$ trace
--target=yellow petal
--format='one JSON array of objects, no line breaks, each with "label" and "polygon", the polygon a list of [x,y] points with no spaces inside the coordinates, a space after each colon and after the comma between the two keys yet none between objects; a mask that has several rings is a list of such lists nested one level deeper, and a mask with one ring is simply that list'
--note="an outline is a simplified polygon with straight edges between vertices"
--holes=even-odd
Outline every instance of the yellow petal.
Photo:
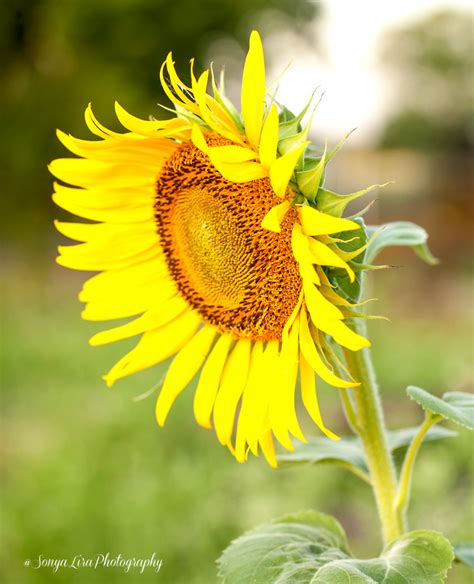
[{"label": "yellow petal", "polygon": [[[199,115],[199,108],[186,94],[184,90],[190,92],[191,88],[187,87],[180,79],[177,75],[171,53],[169,53],[160,70],[160,80],[164,91],[170,100],[172,102],[183,107],[190,112]],[[169,78],[169,84],[164,77],[164,70],[166,66]],[[172,92],[169,85],[170,83],[173,91]]]},{"label": "yellow petal", "polygon": [[[107,200],[104,196],[99,200],[87,196],[89,192],[82,189],[70,189],[66,187],[62,189],[57,186],[52,198],[56,205],[69,212],[83,218],[95,221],[113,223],[140,223],[148,221],[154,222],[154,213],[152,195],[150,195],[145,198],[137,198],[131,202],[129,196],[127,202],[120,206],[114,206],[111,208],[106,208]],[[78,191],[78,193],[71,194],[65,191]],[[84,192],[86,196],[82,196]]]},{"label": "yellow petal", "polygon": [[251,341],[246,339],[239,339],[236,344],[225,365],[219,389],[214,406],[214,412],[213,416],[215,429],[218,438],[222,445],[227,445],[231,443],[232,433],[237,405],[241,396],[247,380],[251,345]]},{"label": "yellow petal", "polygon": [[290,430],[300,441],[306,441],[296,417],[295,404],[295,391],[298,367],[298,352],[299,318],[297,318],[294,323],[287,338],[283,341],[279,359],[279,373],[275,379],[275,383],[271,391],[271,398],[269,411],[271,427],[276,438],[284,447],[290,450],[295,450],[289,435]]},{"label": "yellow petal", "polygon": [[353,282],[355,278],[354,270],[331,248],[318,240],[311,238],[309,240],[309,249],[313,259],[313,263],[319,265],[323,265],[343,268],[347,273],[351,282]]},{"label": "yellow petal", "polygon": [[247,182],[263,178],[267,176],[267,171],[259,163],[250,161],[249,162],[230,164],[220,162],[220,160],[213,157],[211,152],[210,154],[211,160],[216,168],[222,175],[226,179],[232,182],[242,183],[243,182]]},{"label": "yellow petal", "polygon": [[300,221],[303,231],[306,235],[317,236],[317,235],[330,234],[347,231],[360,229],[360,225],[353,221],[332,216],[319,211],[307,205],[297,207],[299,208],[297,209]]},{"label": "yellow petal", "polygon": [[356,333],[341,321],[334,321],[324,326],[326,327],[320,329],[332,336],[337,343],[353,351],[357,351],[365,347],[370,347],[370,341],[367,339]]},{"label": "yellow petal", "polygon": [[178,132],[189,128],[190,124],[185,120],[174,118],[170,120],[144,120],[134,116],[129,113],[116,101],[115,104],[115,110],[117,117],[122,125],[131,132],[145,136],[156,136],[159,131],[172,127],[174,132]]},{"label": "yellow petal", "polygon": [[250,161],[256,159],[257,155],[252,149],[234,145],[225,145],[223,146],[209,147],[209,154],[212,160],[218,161],[221,163],[238,163]]},{"label": "yellow petal", "polygon": [[170,322],[187,310],[189,305],[179,296],[175,296],[166,303],[166,312],[162,308],[159,310],[150,310],[136,319],[123,325],[95,334],[89,341],[90,345],[97,346],[114,342],[128,338],[162,326]]},{"label": "yellow petal", "polygon": [[145,333],[135,348],[127,354],[103,377],[109,387],[117,380],[124,377],[152,366],[166,359],[176,353],[194,334],[202,321],[199,315],[193,311],[189,311],[184,315],[165,326]]},{"label": "yellow petal", "polygon": [[88,187],[93,187],[104,183],[108,188],[115,187],[126,187],[131,188],[147,186],[149,185],[153,187],[156,179],[156,172],[160,165],[152,166],[126,163],[120,164],[116,164],[86,159],[64,158],[53,160],[48,167],[51,173],[57,178],[64,182],[75,186]]},{"label": "yellow petal", "polygon": [[259,438],[269,429],[268,410],[272,390],[273,392],[274,379],[277,374],[279,362],[279,341],[268,341],[257,371],[257,378],[255,382],[255,388],[249,401],[249,409],[252,413],[252,418],[247,425],[247,441],[253,452],[255,452]]},{"label": "yellow petal", "polygon": [[319,286],[321,282],[317,272],[312,264],[305,262],[301,262],[299,265],[299,271],[301,276],[305,282],[314,284]]},{"label": "yellow petal", "polygon": [[[220,156],[227,160],[233,156],[235,160],[244,157],[249,157],[249,149],[229,145],[228,147],[208,147],[203,131],[196,125],[194,124],[191,137],[194,145],[203,152],[209,156],[213,164],[223,177],[232,182],[247,182],[265,177],[268,172],[258,163],[250,160],[246,162],[231,162],[223,161]],[[256,155],[252,153],[254,159]]]},{"label": "yellow petal", "polygon": [[314,371],[327,383],[336,387],[354,387],[358,385],[357,383],[345,381],[337,376],[331,371],[327,367],[322,360],[318,353],[313,339],[312,338],[307,321],[306,313],[303,308],[300,320],[300,345],[302,353]]},{"label": "yellow petal", "polygon": [[106,139],[95,141],[78,139],[57,129],[56,135],[65,147],[78,156],[104,162],[117,163],[130,163],[145,164],[155,166],[160,165],[176,150],[177,145],[174,141],[164,138],[144,138],[137,135],[135,140],[130,139],[130,134],[124,134],[120,136],[124,139],[117,139],[111,140]]},{"label": "yellow petal", "polygon": [[343,319],[343,314],[339,308],[334,305],[322,295],[322,293],[311,283],[303,281],[305,301],[311,316],[311,318],[317,328],[321,328],[320,324],[330,321]]},{"label": "yellow petal", "polygon": [[263,47],[258,32],[252,31],[250,37],[249,50],[245,62],[242,82],[241,103],[242,115],[246,133],[251,145],[257,149],[259,142],[264,112],[265,84],[265,71]]},{"label": "yellow petal", "polygon": [[302,400],[305,407],[310,416],[315,423],[327,437],[333,440],[339,440],[340,438],[325,426],[321,417],[317,396],[315,377],[314,371],[307,361],[302,352],[300,355],[300,369],[301,391]]},{"label": "yellow petal", "polygon": [[65,222],[55,221],[54,223],[57,230],[63,235],[68,238],[83,242],[89,242],[109,244],[110,240],[130,238],[142,238],[150,237],[154,231],[152,223],[144,223],[137,225],[129,225],[125,224],[119,225],[104,223],[87,223]]},{"label": "yellow petal", "polygon": [[55,259],[58,264],[69,268],[78,270],[95,271],[114,269],[119,269],[150,260],[159,256],[161,253],[157,245],[156,239],[147,236],[133,239],[127,246],[127,241],[117,242],[116,247],[112,246],[104,245],[104,241],[83,243],[82,244],[67,246],[59,246],[58,249],[60,255]]},{"label": "yellow petal", "polygon": [[303,290],[301,290],[299,296],[297,303],[294,308],[283,329],[282,334],[282,340],[285,340],[287,337],[290,329],[300,312],[302,303],[303,302],[304,294]]},{"label": "yellow petal", "polygon": [[303,153],[306,147],[309,142],[306,142],[297,148],[276,159],[270,168],[270,173],[269,171],[271,185],[275,193],[281,198],[283,198],[289,183],[299,159]]},{"label": "yellow petal", "polygon": [[212,350],[203,367],[195,394],[194,398],[193,409],[196,421],[200,425],[206,428],[210,428],[211,424],[210,420],[222,373],[231,344],[232,338],[230,335],[222,335],[218,340]]},{"label": "yellow petal", "polygon": [[235,452],[235,457],[239,462],[243,462],[246,457],[246,447],[249,428],[254,422],[254,412],[252,408],[255,393],[261,390],[260,381],[261,383],[261,369],[263,361],[263,341],[255,342],[251,352],[249,369],[247,381],[243,392],[242,403],[237,425]]},{"label": "yellow petal", "polygon": [[268,429],[260,438],[259,443],[261,447],[263,453],[267,461],[271,467],[275,468],[278,466],[275,454],[275,450],[273,441],[272,432]]},{"label": "yellow petal", "polygon": [[280,226],[283,219],[288,210],[290,209],[291,205],[290,201],[285,201],[271,208],[265,216],[261,224],[262,228],[278,233],[282,232]]},{"label": "yellow petal", "polygon": [[92,277],[84,283],[79,298],[82,302],[86,302],[99,299],[108,300],[112,296],[117,297],[116,291],[120,290],[122,295],[132,295],[139,291],[144,285],[157,284],[161,283],[163,279],[163,269],[166,265],[162,255],[147,262],[139,263],[124,269],[106,271],[98,274]]},{"label": "yellow petal", "polygon": [[83,319],[95,321],[112,320],[133,316],[146,311],[155,306],[157,302],[163,302],[167,301],[177,293],[175,282],[169,281],[155,283],[143,286],[136,290],[132,289],[132,293],[125,294],[115,297],[109,293],[109,298],[101,298],[89,302],[81,314]]},{"label": "yellow petal", "polygon": [[264,121],[259,147],[259,155],[261,163],[264,167],[269,169],[276,159],[279,133],[279,116],[277,107],[273,104],[272,104],[271,108]]},{"label": "yellow petal", "polygon": [[54,182],[54,195],[58,197],[58,202],[59,206],[68,202],[72,204],[93,209],[110,210],[120,209],[124,207],[142,206],[153,207],[153,202],[155,195],[153,188],[145,187],[134,189],[132,194],[128,188],[106,188],[86,189],[71,187]]},{"label": "yellow petal", "polygon": [[217,333],[217,331],[205,325],[201,330],[192,337],[188,342],[178,353],[173,360],[168,370],[165,381],[157,400],[156,407],[156,415],[157,421],[160,426],[164,425],[167,416],[176,398],[185,388],[188,385],[203,363],[207,356]]},{"label": "yellow petal", "polygon": [[206,154],[210,153],[209,152],[210,148],[207,144],[205,137],[200,127],[196,123],[192,129],[191,138],[194,146]]},{"label": "yellow petal", "polygon": [[90,131],[94,134],[101,138],[108,139],[119,136],[121,135],[108,129],[99,122],[95,116],[92,111],[91,104],[89,103],[84,115],[86,124]]}]

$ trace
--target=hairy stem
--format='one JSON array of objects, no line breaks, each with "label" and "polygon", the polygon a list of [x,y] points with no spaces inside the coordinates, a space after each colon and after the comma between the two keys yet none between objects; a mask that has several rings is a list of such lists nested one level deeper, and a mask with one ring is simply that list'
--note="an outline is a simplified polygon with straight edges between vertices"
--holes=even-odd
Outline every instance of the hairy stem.
[{"label": "hairy stem", "polygon": [[411,487],[414,465],[418,452],[426,434],[432,426],[440,420],[442,416],[434,416],[428,411],[424,422],[407,450],[403,464],[397,493],[395,501],[395,508],[401,523],[405,522],[406,512],[409,503]]},{"label": "hairy stem", "polygon": [[[399,536],[402,532],[402,523],[396,511],[394,503],[396,494],[396,476],[392,456],[387,444],[386,431],[377,383],[369,349],[365,348],[355,352],[345,349],[346,360],[349,370],[356,381],[360,382],[360,386],[352,390],[356,410],[358,431],[363,444],[367,459],[373,490],[382,527],[383,538],[386,543]],[[366,337],[366,324],[360,321],[353,324],[354,331]]]}]

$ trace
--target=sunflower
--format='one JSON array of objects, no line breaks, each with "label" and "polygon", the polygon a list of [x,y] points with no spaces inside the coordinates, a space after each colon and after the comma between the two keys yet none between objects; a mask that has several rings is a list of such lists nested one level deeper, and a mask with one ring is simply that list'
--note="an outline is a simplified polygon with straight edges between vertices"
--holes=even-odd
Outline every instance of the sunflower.
[{"label": "sunflower", "polygon": [[170,53],[159,72],[163,88],[174,106],[172,119],[143,121],[116,104],[116,115],[126,131],[120,134],[103,127],[88,106],[85,113],[86,125],[100,140],[79,140],[58,130],[58,138],[77,158],[56,159],[49,169],[61,183],[55,183],[53,199],[58,206],[91,222],[55,222],[59,232],[79,244],[59,247],[58,263],[68,268],[100,272],[86,281],[78,298],[87,304],[81,316],[91,321],[134,318],[91,337],[91,345],[102,345],[141,334],[138,344],[103,376],[108,384],[173,357],[156,402],[157,423],[162,427],[176,398],[198,374],[193,410],[197,423],[206,428],[213,426],[218,438],[241,461],[261,451],[272,466],[276,465],[274,438],[286,449],[293,449],[293,438],[305,441],[296,412],[297,388],[312,420],[329,438],[338,439],[320,419],[315,376],[340,389],[358,385],[336,367],[338,345],[355,352],[370,344],[348,326],[347,320],[357,315],[340,282],[355,281],[356,260],[366,246],[348,246],[348,242],[361,241],[362,223],[340,217],[346,204],[361,193],[343,198],[323,188],[325,166],[335,151],[318,153],[307,138],[311,119],[304,128],[301,123],[308,107],[296,117],[267,93],[263,49],[259,34],[253,31],[243,71],[240,114],[225,95],[222,76],[218,85],[211,68],[195,78],[192,60],[189,87],[178,76]]}]

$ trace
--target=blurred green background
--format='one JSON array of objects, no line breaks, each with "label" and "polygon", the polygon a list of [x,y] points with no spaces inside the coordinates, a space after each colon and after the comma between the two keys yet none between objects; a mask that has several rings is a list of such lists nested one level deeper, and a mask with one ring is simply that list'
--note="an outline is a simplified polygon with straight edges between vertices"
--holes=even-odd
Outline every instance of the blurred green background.
[{"label": "blurred green background", "polygon": [[[52,219],[64,215],[50,203],[51,179],[45,167],[50,160],[65,153],[53,135],[57,126],[80,137],[88,137],[81,114],[90,100],[100,120],[117,127],[111,112],[116,97],[137,116],[160,115],[157,102],[165,103],[156,72],[171,48],[183,73],[192,55],[204,66],[213,47],[229,47],[229,77],[237,82],[250,30],[257,25],[264,38],[290,30],[317,53],[321,48],[327,2],[310,3],[304,0],[245,0],[235,1],[89,0],[7,0],[0,4],[2,142],[1,156],[3,267],[3,417],[2,478],[2,583],[134,582],[205,584],[215,581],[215,559],[232,538],[262,521],[294,510],[312,508],[334,514],[345,526],[355,552],[365,556],[378,552],[377,521],[369,488],[342,470],[327,466],[272,470],[258,458],[240,466],[210,433],[198,428],[191,415],[192,389],[185,392],[177,403],[164,430],[158,429],[154,419],[154,396],[136,401],[161,375],[159,367],[122,381],[110,392],[99,378],[127,349],[127,343],[93,350],[86,341],[100,326],[80,321],[77,294],[86,275],[66,271],[53,263],[59,238],[52,227]],[[371,275],[370,295],[380,298],[376,310],[392,320],[371,323],[374,351],[390,428],[420,423],[422,415],[415,404],[404,397],[405,386],[413,383],[438,394],[448,390],[472,391],[473,313],[471,265],[473,180],[469,165],[473,133],[469,107],[472,96],[472,18],[457,11],[434,11],[385,33],[375,55],[390,82],[394,104],[371,142],[355,148],[348,145],[329,173],[329,186],[344,193],[393,178],[398,182],[379,194],[368,220],[378,223],[395,219],[414,220],[430,230],[432,250],[442,263],[436,268],[426,267],[406,249],[393,249],[381,259],[394,267]],[[438,529],[456,543],[474,538],[472,483],[474,462],[471,436],[461,429],[458,439],[426,445],[418,460],[410,516],[411,527]],[[118,569],[77,571],[24,568],[25,559],[89,557],[105,552],[147,558],[154,552],[164,561],[160,573],[127,574]],[[334,389],[321,387],[324,419],[336,431],[347,432]],[[461,584],[471,581],[467,569],[456,565],[447,581]]]}]

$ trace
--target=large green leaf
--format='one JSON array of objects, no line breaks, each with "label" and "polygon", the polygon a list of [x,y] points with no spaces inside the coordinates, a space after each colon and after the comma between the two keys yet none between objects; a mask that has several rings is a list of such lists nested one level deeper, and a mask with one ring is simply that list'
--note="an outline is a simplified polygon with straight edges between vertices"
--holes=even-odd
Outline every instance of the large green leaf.
[{"label": "large green leaf", "polygon": [[467,565],[474,570],[474,543],[473,542],[469,543],[466,543],[454,545],[454,552],[457,559]]},{"label": "large green leaf", "polygon": [[349,554],[345,533],[340,525],[333,517],[317,512],[308,511],[285,516],[267,524],[258,527],[233,541],[218,560],[219,572],[225,584],[261,584],[282,583],[303,584],[310,582],[317,568],[330,561],[347,558]]},{"label": "large green leaf", "polygon": [[[374,239],[370,243],[367,250],[366,259],[367,263],[371,263],[384,248],[391,246],[407,246],[412,247],[416,254],[427,263],[433,265],[439,262],[431,253],[427,245],[428,235],[426,231],[421,227],[413,223],[400,221],[386,224]],[[367,226],[369,238],[381,227],[375,226]]]},{"label": "large green leaf", "polygon": [[233,541],[218,561],[220,575],[224,584],[405,584],[409,583],[426,584],[442,584],[453,559],[452,547],[442,535],[433,531],[416,531],[406,534],[392,542],[378,558],[363,560],[354,559],[349,552],[344,531],[335,519],[325,514],[313,512],[300,512],[258,527]]},{"label": "large green leaf", "polygon": [[[364,473],[368,472],[367,462],[361,441],[355,437],[345,437],[338,441],[332,441],[326,438],[318,438],[310,437],[307,443],[298,442],[295,446],[295,451],[283,454],[278,457],[278,461],[284,464],[305,463],[309,464],[324,463],[334,463],[355,468]],[[408,446],[419,431],[419,427],[411,427],[387,432],[389,450],[394,451]],[[456,433],[441,427],[433,426],[425,436],[425,441],[431,441],[456,436]]]},{"label": "large green leaf", "polygon": [[407,391],[409,397],[421,405],[422,408],[431,413],[440,416],[465,427],[474,431],[474,394],[463,392],[449,392],[444,394],[441,398],[437,397],[422,389],[414,386],[408,386]]}]

